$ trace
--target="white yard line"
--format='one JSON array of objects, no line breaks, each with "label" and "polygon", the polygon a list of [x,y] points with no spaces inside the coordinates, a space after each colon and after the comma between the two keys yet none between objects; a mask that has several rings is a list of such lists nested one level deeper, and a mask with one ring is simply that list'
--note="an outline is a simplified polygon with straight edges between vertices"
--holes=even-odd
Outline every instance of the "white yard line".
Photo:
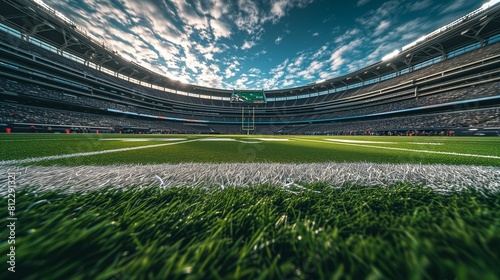
[{"label": "white yard line", "polygon": [[[245,187],[263,185],[272,185],[281,187],[287,190],[304,190],[303,185],[320,182],[335,188],[352,185],[371,186],[391,186],[404,182],[419,186],[429,187],[439,192],[458,191],[469,189],[496,192],[500,191],[500,167],[460,165],[391,164],[361,163],[321,163],[299,164],[261,163],[196,163],[129,165],[59,167],[32,166],[26,167],[0,166],[0,173],[16,172],[16,183],[18,187],[35,187],[36,191],[63,190],[67,192],[86,192],[111,186],[117,189],[125,188],[158,187],[163,188],[183,186],[214,188],[237,187]],[[0,181],[0,185],[8,182],[5,175]],[[0,198],[7,192],[0,189]]]},{"label": "white yard line", "polygon": [[143,142],[154,141],[158,142],[171,141],[183,141],[188,139],[186,138],[107,138],[103,139],[98,139],[101,141],[113,141],[132,142]]},{"label": "white yard line", "polygon": [[268,141],[272,142],[275,141],[279,142],[284,141],[290,141],[290,139],[286,138],[253,138],[251,139],[256,139],[262,141]]},{"label": "white yard line", "polygon": [[240,140],[232,138],[200,138],[199,141],[204,142],[238,142],[246,144],[259,144],[263,142],[261,141],[256,141]]},{"label": "white yard line", "polygon": [[500,159],[500,156],[487,155],[471,154],[460,153],[450,152],[437,151],[425,150],[412,149],[381,146],[370,145],[358,144],[351,143],[337,142],[322,140],[299,139],[298,140],[313,142],[326,143],[332,144],[343,145],[363,147],[378,149],[394,150],[401,151],[413,152],[422,153],[427,153],[438,154],[449,155],[469,157],[474,157],[494,159]]},{"label": "white yard line", "polygon": [[392,142],[374,141],[357,140],[341,139],[325,139],[328,141],[338,142],[345,143],[365,144],[397,144],[397,142]]},{"label": "white yard line", "polygon": [[36,139],[38,138],[26,139],[0,139],[1,142],[21,142],[21,141],[25,142],[30,141],[30,142],[37,141],[68,141],[85,140],[89,140],[98,139],[89,137],[87,138],[76,138],[66,139],[58,138],[60,139],[54,138],[44,138]]},{"label": "white yard line", "polygon": [[430,145],[439,146],[444,145],[443,143],[431,142],[406,142],[407,144],[418,145]]},{"label": "white yard line", "polygon": [[49,160],[53,160],[69,158],[75,157],[97,155],[118,152],[122,152],[136,150],[152,148],[167,146],[186,143],[191,142],[197,141],[200,139],[194,139],[180,142],[159,144],[151,145],[136,147],[124,148],[108,150],[97,151],[68,154],[49,156],[33,158],[22,159],[16,160],[10,160],[0,161],[0,166],[3,165],[21,164],[37,162]]},{"label": "white yard line", "polygon": [[224,142],[229,141],[229,142],[233,141],[237,141],[236,139],[230,138],[200,138],[199,141],[208,142],[217,141],[215,142],[220,142],[220,141]]}]

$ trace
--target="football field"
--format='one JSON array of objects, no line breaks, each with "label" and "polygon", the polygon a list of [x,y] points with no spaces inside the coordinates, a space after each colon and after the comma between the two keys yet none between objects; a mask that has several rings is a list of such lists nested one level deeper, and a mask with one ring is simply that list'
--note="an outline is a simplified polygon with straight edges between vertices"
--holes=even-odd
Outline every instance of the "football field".
[{"label": "football field", "polygon": [[189,162],[220,163],[237,163],[260,162],[289,163],[349,162],[439,164],[500,166],[500,138],[460,137],[418,137],[308,136],[260,136],[220,135],[127,135],[105,134],[4,134],[0,136],[0,164],[55,166],[136,164],[183,163]]},{"label": "football field", "polygon": [[[0,165],[4,211],[0,211],[0,219],[6,221],[15,217],[15,244],[11,244],[12,230],[4,226],[2,230],[0,262],[5,264],[13,258],[7,254],[15,252],[16,275],[23,279],[356,279],[364,278],[377,279],[495,279],[500,273],[500,198],[500,138],[482,137],[418,137],[201,135],[38,134],[1,134],[0,139]],[[0,272],[0,278],[9,275],[5,265]]]},{"label": "football field", "polygon": [[68,188],[72,190],[97,189],[111,185],[115,187],[184,186],[200,186],[210,188],[216,186],[252,186],[266,184],[279,185],[323,183],[339,186],[347,184],[364,185],[389,185],[399,182],[423,185],[444,191],[451,189],[471,187],[497,189],[495,167],[500,167],[500,138],[460,137],[386,137],[340,136],[186,135],[56,134],[13,134],[0,136],[1,148],[0,168],[26,167],[21,183],[44,189]]}]

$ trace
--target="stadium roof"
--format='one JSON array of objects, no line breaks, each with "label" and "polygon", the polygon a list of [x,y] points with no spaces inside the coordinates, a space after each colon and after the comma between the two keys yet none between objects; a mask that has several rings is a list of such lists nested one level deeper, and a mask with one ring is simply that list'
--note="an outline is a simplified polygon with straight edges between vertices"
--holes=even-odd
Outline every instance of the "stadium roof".
[{"label": "stadium roof", "polygon": [[[140,81],[178,90],[200,94],[227,96],[231,90],[184,83],[159,74],[127,59],[111,46],[98,39],[85,30],[56,11],[38,1],[24,0],[19,1],[1,0],[0,5],[1,13],[0,22],[19,30],[26,34],[55,45],[61,50],[75,54],[98,65]],[[266,90],[266,94],[277,96],[300,92],[306,93],[332,89],[355,84],[389,74],[418,64],[436,57],[443,56],[449,52],[477,42],[484,43],[485,39],[499,33],[500,4],[490,7],[482,7],[427,35],[398,49],[393,55],[361,69],[341,76],[297,87],[271,90]]]}]

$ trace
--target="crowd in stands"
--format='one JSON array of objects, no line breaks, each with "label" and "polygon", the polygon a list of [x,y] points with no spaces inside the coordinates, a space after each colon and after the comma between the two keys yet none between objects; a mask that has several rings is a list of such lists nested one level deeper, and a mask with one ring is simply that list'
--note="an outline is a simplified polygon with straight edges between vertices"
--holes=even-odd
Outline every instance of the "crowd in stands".
[{"label": "crowd in stands", "polygon": [[[180,118],[193,119],[192,112],[174,111],[163,111],[147,109],[125,104],[118,102],[107,101],[82,95],[78,94],[70,93],[61,90],[42,87],[35,84],[18,82],[13,80],[2,78],[0,76],[0,91],[13,92],[19,95],[33,98],[39,100],[51,100],[59,102],[63,102],[68,105],[75,105],[88,107],[103,110],[112,109],[129,112],[132,112],[156,116],[160,116]],[[203,116],[204,119],[211,118],[215,118],[212,116]]]},{"label": "crowd in stands", "polygon": [[[483,128],[500,127],[500,107],[490,109],[480,109],[464,111],[389,118],[374,120],[323,123],[306,125],[256,125],[250,134],[303,134],[320,135],[331,134],[335,135],[354,134],[369,134],[383,131],[387,131],[423,129],[432,130],[443,128],[450,129],[477,127]],[[187,125],[183,123],[160,120],[153,120],[92,114],[51,109],[0,102],[0,123],[11,124],[18,123],[51,126],[84,127],[105,127],[117,130],[123,130],[131,127],[142,128],[149,133],[212,133],[237,134],[247,133],[238,125],[206,124],[193,124]]]},{"label": "crowd in stands", "polygon": [[[347,107],[347,109],[333,109],[331,113],[310,115],[310,113],[302,114],[298,114],[293,116],[283,115],[279,115],[264,117],[257,117],[256,121],[261,122],[263,121],[280,122],[303,120],[338,118],[356,116],[374,113],[387,112],[431,105],[447,103],[455,101],[466,100],[483,97],[496,96],[500,89],[500,82],[492,82],[490,83],[449,91],[416,97],[412,96],[399,97],[395,95],[390,101],[383,100],[362,105]],[[241,121],[236,117],[219,117],[215,115],[205,116],[196,116],[184,114],[180,112],[163,112],[145,109],[113,102],[101,100],[81,95],[72,94],[59,90],[41,87],[34,84],[22,83],[0,77],[0,91],[7,91],[14,92],[35,98],[62,101],[67,104],[72,104],[96,108],[104,110],[110,108],[125,111],[137,112],[156,116],[159,115],[190,119],[221,120],[235,122]],[[101,121],[85,122],[85,125],[102,125],[106,126],[105,121]],[[127,120],[131,122],[136,119],[123,115],[122,120]],[[237,129],[229,129],[234,133],[241,133],[241,128]],[[198,132],[206,132],[210,131],[200,127]],[[460,105],[456,107],[460,110]],[[74,120],[78,121],[78,117]],[[213,132],[217,132],[216,128]]]},{"label": "crowd in stands", "polygon": [[464,100],[469,100],[477,98],[493,96],[497,96],[500,91],[500,82],[493,82],[477,86],[443,92],[419,97],[408,96],[397,98],[399,97],[394,98],[389,101],[386,100],[378,102],[370,103],[358,109],[352,107],[348,107],[347,110],[341,110],[331,113],[323,114],[318,118],[336,118],[362,115],[374,113],[386,112],[426,106],[447,103]]},{"label": "crowd in stands", "polygon": [[139,111],[143,113],[152,114],[157,114],[160,112],[141,108],[140,111],[137,107],[130,105],[126,105],[122,103],[107,101],[94,97],[90,97],[80,94],[71,93],[66,91],[44,87],[35,84],[29,83],[17,82],[17,81],[0,77],[0,89],[6,91],[29,96],[39,99],[45,99],[59,101],[63,101],[69,104],[105,109],[109,108],[112,109],[135,112]]},{"label": "crowd in stands", "polygon": [[124,128],[142,128],[153,131],[157,133],[177,132],[184,133],[200,133],[196,130],[179,122],[174,122],[163,120],[151,120],[129,117],[125,117],[91,114],[72,111],[59,110],[0,102],[0,123],[9,124],[31,124],[56,126],[77,127],[101,127],[121,129]]},{"label": "crowd in stands", "polygon": [[[123,100],[118,95],[116,100],[95,94],[90,90],[73,92],[42,86],[35,83],[26,83],[0,77],[0,93],[13,92],[26,99],[56,101],[66,104],[102,110],[103,114],[95,114],[28,106],[20,104],[0,102],[0,123],[26,123],[82,127],[142,127],[153,133],[179,132],[184,133],[227,133],[238,134],[245,133],[239,125],[192,125],[168,121],[134,117],[126,115],[104,115],[106,108],[158,116],[173,117],[182,119],[237,122],[241,121],[239,114],[204,112],[196,109],[196,104],[214,104],[213,101],[165,93],[133,84],[93,69],[0,31],[0,40],[24,50],[41,59],[67,69],[73,69],[109,84],[120,86],[129,90],[136,91],[173,100],[173,96],[178,100],[191,104],[193,109],[179,109],[163,110],[145,107]],[[420,115],[417,111],[414,116],[394,117],[377,120],[347,121],[305,125],[257,125],[251,133],[258,134],[344,134],[419,128],[460,127],[482,126],[489,127],[500,127],[499,108],[485,110],[469,107],[469,111]],[[499,96],[500,82],[490,82],[452,90],[438,92],[430,90],[409,95],[408,91],[392,93],[360,102],[353,102],[347,106],[332,102],[329,111],[310,111],[294,114],[257,115],[256,122],[285,122],[290,121],[340,118],[394,111],[484,97]],[[334,99],[338,100],[351,98],[359,94],[382,89],[458,67],[489,57],[496,56],[500,53],[500,43],[496,43],[418,70],[411,73],[346,92],[337,96],[331,95],[318,100]],[[264,105],[269,108],[280,103],[276,102]],[[303,104],[305,100],[296,101],[292,104]],[[228,105],[221,101],[219,106]],[[289,101],[285,101],[280,104],[287,105]],[[233,111],[238,111],[240,107],[235,107]],[[466,108],[457,106],[456,110]]]},{"label": "crowd in stands", "polygon": [[500,107],[490,109],[481,109],[455,112],[420,115],[388,118],[372,120],[324,123],[318,124],[313,124],[305,126],[301,125],[291,125],[287,127],[288,133],[278,132],[281,134],[299,134],[322,135],[371,134],[379,132],[397,131],[430,130],[448,129],[471,128],[500,128]]}]

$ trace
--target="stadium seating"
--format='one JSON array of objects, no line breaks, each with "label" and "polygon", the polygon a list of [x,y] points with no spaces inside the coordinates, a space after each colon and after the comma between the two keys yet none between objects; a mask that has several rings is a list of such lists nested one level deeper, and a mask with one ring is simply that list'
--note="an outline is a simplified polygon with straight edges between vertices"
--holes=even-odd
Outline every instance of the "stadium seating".
[{"label": "stadium seating", "polygon": [[[0,31],[0,51],[15,50],[20,59],[11,63],[18,63],[21,69],[25,60],[36,58],[27,71],[18,69],[18,75],[0,75],[0,94],[2,100],[18,104],[0,102],[3,122],[28,122],[61,125],[104,126],[140,126],[153,131],[172,130],[196,133],[241,133],[241,108],[223,100],[205,99],[142,87],[86,66]],[[366,131],[407,128],[410,122],[416,127],[437,127],[439,122],[447,126],[475,125],[473,119],[466,113],[479,114],[475,110],[498,106],[500,84],[498,67],[486,67],[484,61],[492,64],[500,62],[500,43],[494,43],[405,74],[372,84],[335,93],[299,99],[274,101],[255,106],[257,129],[254,133],[308,134],[329,131]],[[161,121],[147,117],[134,117],[119,112],[126,112],[186,120],[198,120],[212,122],[209,126],[194,127],[187,125],[177,126],[176,122]],[[364,117],[370,114],[386,114],[385,124],[379,126],[376,119]],[[480,124],[488,126],[497,126],[496,114]],[[10,106],[17,106],[20,113],[14,119],[4,110],[11,111]],[[423,109],[429,106],[442,106],[441,112],[428,112]],[[471,112],[461,112],[450,120],[450,111],[467,109]],[[488,97],[492,102],[478,104],[474,99]],[[410,117],[392,113],[412,109]],[[330,123],[310,125],[306,123],[332,119]],[[73,81],[69,86],[58,84],[53,80]],[[424,114],[441,113],[430,119],[423,118]],[[460,101],[462,105],[442,105]],[[352,122],[351,118],[360,118],[363,122]],[[456,119],[461,116],[466,118],[463,123]],[[363,123],[377,125],[367,128]],[[27,110],[23,109],[25,105],[34,106]],[[346,129],[345,125],[352,125],[352,129]],[[31,111],[44,114],[36,116]],[[449,77],[442,72],[451,73]]]}]

